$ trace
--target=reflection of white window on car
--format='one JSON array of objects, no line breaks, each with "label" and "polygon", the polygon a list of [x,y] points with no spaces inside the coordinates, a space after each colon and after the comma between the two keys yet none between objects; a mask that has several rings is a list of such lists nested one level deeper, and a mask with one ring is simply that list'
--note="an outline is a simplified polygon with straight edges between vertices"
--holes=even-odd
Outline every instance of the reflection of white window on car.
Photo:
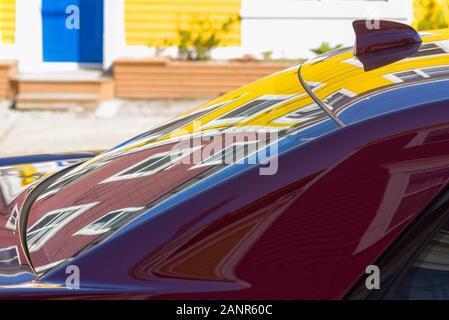
[{"label": "reflection of white window on car", "polygon": [[60,190],[68,185],[80,177],[86,175],[90,172],[98,168],[106,165],[110,163],[110,160],[103,160],[94,162],[85,167],[81,169],[76,168],[64,175],[58,179],[46,189],[44,193],[39,196],[36,201],[39,201],[55,194]]},{"label": "reflection of white window on car", "polygon": [[117,210],[110,212],[93,222],[74,234],[75,235],[96,235],[103,234],[112,230],[116,230],[121,227],[127,222],[134,217],[136,213],[140,212],[145,207],[139,207],[137,208],[126,208]]},{"label": "reflection of white window on car", "polygon": [[434,34],[430,32],[425,31],[421,31],[420,33],[419,31],[419,35],[422,37],[426,37],[433,36]]},{"label": "reflection of white window on car", "polygon": [[359,59],[355,58],[351,58],[349,59],[343,60],[342,63],[346,63],[354,66],[358,68],[363,69],[364,67],[362,63]]},{"label": "reflection of white window on car", "polygon": [[0,270],[14,269],[15,268],[19,267],[21,264],[17,246],[12,246],[10,247],[4,248],[0,248]]},{"label": "reflection of white window on car", "polygon": [[323,101],[331,110],[338,108],[344,105],[350,101],[350,100],[356,96],[356,94],[346,89],[341,89],[326,97]]},{"label": "reflection of white window on car", "polygon": [[175,119],[159,126],[145,133],[136,139],[134,142],[141,141],[149,141],[161,137],[181,128],[195,121],[200,121],[200,119],[220,108],[224,107],[235,100],[231,100],[222,103],[213,105],[201,110],[195,111],[183,117]]},{"label": "reflection of white window on car", "polygon": [[294,99],[299,97],[301,95],[263,95],[236,108],[231,110],[225,114],[205,124],[205,126],[210,127],[218,125],[229,125],[245,120],[252,118],[276,107],[286,102]]},{"label": "reflection of white window on car", "polygon": [[314,119],[322,115],[324,112],[319,106],[315,104],[310,104],[312,105],[305,106],[291,112],[279,118],[272,121],[273,123],[284,124],[294,124],[303,123]]},{"label": "reflection of white window on car", "polygon": [[202,147],[203,146],[197,146],[197,147],[178,150],[173,150],[152,155],[144,160],[130,167],[125,169],[101,182],[102,183],[106,183],[131,179],[148,176],[152,175],[166,169],[170,168],[174,165],[179,163],[182,159],[188,156]]},{"label": "reflection of white window on car", "polygon": [[245,158],[256,152],[257,150],[258,141],[243,141],[239,142],[236,142],[220,150],[208,157],[204,159],[199,163],[189,169],[190,170],[196,169],[201,167],[217,165],[227,165],[236,163],[240,163]]},{"label": "reflection of white window on car", "polygon": [[10,230],[16,230],[17,223],[19,212],[17,205],[15,205],[6,224],[6,228]]},{"label": "reflection of white window on car", "polygon": [[431,78],[436,77],[443,77],[449,76],[449,65],[446,65],[442,66],[427,68],[422,69],[422,72]]},{"label": "reflection of white window on car", "polygon": [[97,205],[99,203],[92,203],[90,204],[82,205],[55,210],[47,213],[27,230],[27,244],[30,252],[38,251],[48,241],[72,221],[85,212]]},{"label": "reflection of white window on car", "polygon": [[442,66],[431,67],[427,68],[415,69],[398,72],[390,74],[384,75],[385,78],[393,82],[393,83],[414,82],[428,78],[434,78],[449,77],[449,65],[440,65]]},{"label": "reflection of white window on car", "polygon": [[324,86],[324,83],[317,82],[307,81],[307,84],[310,89],[315,90]]},{"label": "reflection of white window on car", "polygon": [[420,48],[419,51],[412,55],[411,58],[426,57],[434,56],[436,55],[447,54],[449,51],[449,41],[445,40],[443,41],[431,42],[423,43]]}]

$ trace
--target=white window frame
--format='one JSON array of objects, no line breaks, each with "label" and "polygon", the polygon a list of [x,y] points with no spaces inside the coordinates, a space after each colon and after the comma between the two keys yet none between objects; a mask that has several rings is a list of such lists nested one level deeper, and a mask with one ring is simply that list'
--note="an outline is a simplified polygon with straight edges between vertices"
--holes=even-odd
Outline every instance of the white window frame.
[{"label": "white window frame", "polygon": [[19,219],[19,214],[18,205],[16,204],[12,210],[5,227],[10,230],[15,231],[17,226],[17,223]]},{"label": "white window frame", "polygon": [[447,67],[449,68],[449,64],[444,64],[446,65],[440,65],[429,67],[422,68],[418,69],[413,69],[400,71],[393,73],[385,75],[383,77],[395,83],[402,83],[406,81],[402,79],[397,75],[404,72],[414,72],[418,75],[422,77],[424,79],[428,78],[432,78],[432,76],[425,72],[428,70],[431,70],[436,68]]},{"label": "white window frame", "polygon": [[[51,239],[62,229],[75,219],[85,212],[96,206],[99,202],[82,205],[64,208],[59,209],[51,211],[42,216],[38,221],[28,228],[27,233],[27,240],[28,247],[30,252],[35,252],[39,250]],[[62,213],[67,211],[75,211],[63,220],[53,225],[47,225],[36,230],[32,230],[32,229],[50,215],[55,215],[55,217],[50,222],[50,223],[54,221],[54,219],[58,217],[58,214]],[[30,244],[28,238],[32,233],[33,235],[48,229],[51,231],[45,233],[45,235],[36,242]]]},{"label": "white window frame", "polygon": [[355,93],[347,89],[343,88],[341,89],[336,91],[327,96],[323,99],[322,100],[330,110],[334,110],[335,109],[334,106],[333,106],[326,101],[326,100],[335,95],[339,93],[349,98],[353,98],[357,96]]},{"label": "white window frame", "polygon": [[[215,161],[211,162],[210,160],[224,154],[225,156],[227,153],[226,149],[227,150],[235,147],[247,145],[251,145],[256,144],[256,147],[259,142],[260,141],[238,141],[226,146],[215,153],[204,159],[199,163],[189,168],[189,170],[192,170],[204,167],[212,166],[217,165],[228,165],[227,163],[223,163],[223,161]],[[239,163],[241,160],[249,157],[258,151],[258,150],[257,146],[254,152],[249,153],[241,159],[239,159],[234,163]]]},{"label": "white window frame", "polygon": [[271,121],[272,123],[281,124],[287,124],[293,125],[301,123],[304,123],[317,117],[310,116],[302,118],[294,119],[288,117],[298,112],[303,112],[307,110],[308,108],[312,109],[310,111],[316,110],[318,111],[319,110],[325,114],[324,110],[321,109],[317,104],[313,103],[302,107],[301,107],[290,112],[276,119]]},{"label": "white window frame", "polygon": [[[109,212],[104,215],[77,232],[73,234],[74,236],[79,235],[84,236],[90,236],[103,234],[110,231],[112,229],[109,226],[114,222],[119,219],[125,215],[135,213],[144,209],[146,207],[129,207],[131,208],[126,208],[114,210]],[[121,213],[115,217],[104,224],[99,228],[94,228],[98,221],[105,218],[106,216],[118,213],[119,212]]]},{"label": "white window frame", "polygon": [[108,183],[113,182],[133,179],[137,178],[150,176],[161,171],[171,168],[177,162],[193,153],[198,150],[204,146],[194,146],[196,147],[177,150],[178,155],[172,157],[171,161],[153,170],[143,173],[139,172],[125,175],[126,172],[154,158],[158,158],[162,156],[168,156],[175,153],[175,150],[171,150],[159,153],[154,154],[147,158],[123,170],[100,182],[100,184]]},{"label": "white window frame", "polygon": [[[243,120],[247,121],[256,117],[270,110],[280,106],[297,98],[304,95],[304,94],[277,95],[271,94],[269,95],[262,95],[234,108],[212,120],[200,128],[202,129],[217,126],[232,125]],[[256,113],[249,116],[235,117],[232,118],[220,119],[233,112],[241,108],[244,113],[244,107],[253,102],[259,100],[269,100],[267,101],[276,100],[282,100],[261,110]]]}]

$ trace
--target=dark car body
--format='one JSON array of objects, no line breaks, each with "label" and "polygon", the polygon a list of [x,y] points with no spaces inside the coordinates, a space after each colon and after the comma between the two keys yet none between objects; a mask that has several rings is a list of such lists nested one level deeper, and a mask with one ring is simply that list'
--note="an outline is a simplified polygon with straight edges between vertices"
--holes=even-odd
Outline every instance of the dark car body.
[{"label": "dark car body", "polygon": [[[395,293],[390,291],[424,247],[444,224],[445,202],[435,207],[444,198],[449,178],[449,31],[435,31],[425,35],[418,51],[398,61],[367,71],[350,48],[340,49],[274,75],[226,95],[117,147],[86,160],[68,165],[41,179],[2,206],[0,223],[0,298],[119,298],[174,299],[321,299],[366,298],[374,294],[363,288],[367,267],[378,264],[384,274],[378,296],[435,298],[430,284],[422,290],[410,284]],[[255,145],[253,152],[244,153],[239,164],[218,161],[230,150],[245,150]],[[324,102],[338,121],[319,108],[301,84],[300,78],[310,86],[317,98]],[[66,285],[71,265],[79,270],[80,288],[70,290]],[[408,247],[414,241],[404,242],[411,230],[420,242],[418,246]],[[15,164],[4,159],[1,166],[9,168]],[[437,271],[445,271],[444,258]],[[427,260],[427,269],[436,271]],[[251,153],[257,161],[247,161]],[[181,161],[191,157],[199,161]]]}]

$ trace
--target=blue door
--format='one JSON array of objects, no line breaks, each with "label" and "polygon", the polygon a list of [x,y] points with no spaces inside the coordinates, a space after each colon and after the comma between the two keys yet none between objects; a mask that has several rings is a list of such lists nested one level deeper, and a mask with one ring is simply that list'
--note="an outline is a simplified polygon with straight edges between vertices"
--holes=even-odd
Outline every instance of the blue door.
[{"label": "blue door", "polygon": [[103,60],[103,0],[42,0],[43,45],[43,59],[47,62],[68,62],[91,63],[101,63]]}]

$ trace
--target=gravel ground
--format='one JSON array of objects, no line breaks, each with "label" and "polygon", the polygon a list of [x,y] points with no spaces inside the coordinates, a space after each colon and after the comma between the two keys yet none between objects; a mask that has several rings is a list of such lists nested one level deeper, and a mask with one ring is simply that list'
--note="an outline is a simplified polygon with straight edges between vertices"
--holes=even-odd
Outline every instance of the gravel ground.
[{"label": "gravel ground", "polygon": [[6,102],[0,103],[0,157],[46,153],[103,150],[108,149],[153,127],[205,102],[204,100],[169,100],[133,101],[115,100],[94,110],[85,110],[81,108],[73,108],[68,111],[20,111],[8,109]]}]

